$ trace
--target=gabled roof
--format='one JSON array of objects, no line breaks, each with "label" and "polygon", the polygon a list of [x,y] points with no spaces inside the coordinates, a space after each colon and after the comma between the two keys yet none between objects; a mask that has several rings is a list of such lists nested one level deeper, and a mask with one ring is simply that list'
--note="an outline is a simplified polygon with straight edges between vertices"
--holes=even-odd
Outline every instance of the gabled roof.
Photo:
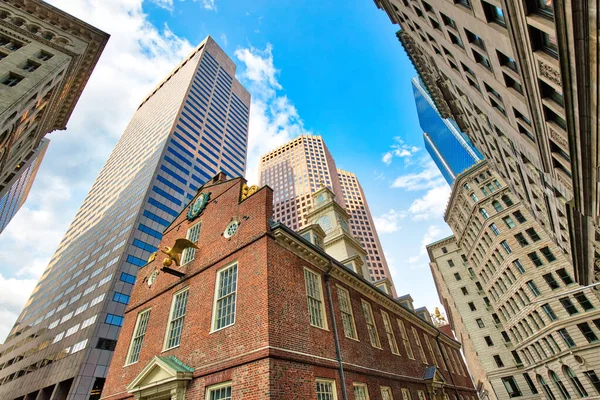
[{"label": "gabled roof", "polygon": [[188,381],[192,379],[193,368],[188,366],[174,356],[155,356],[142,370],[127,387],[129,393],[139,392],[150,387],[156,387],[178,381]]}]

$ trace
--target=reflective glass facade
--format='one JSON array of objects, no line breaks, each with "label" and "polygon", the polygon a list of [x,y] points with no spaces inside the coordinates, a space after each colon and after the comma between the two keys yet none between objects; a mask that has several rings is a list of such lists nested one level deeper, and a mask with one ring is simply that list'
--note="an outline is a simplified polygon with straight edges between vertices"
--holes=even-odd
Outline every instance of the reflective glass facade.
[{"label": "reflective glass facade", "polygon": [[68,391],[68,399],[87,399],[92,391],[101,390],[123,319],[123,315],[138,268],[146,264],[150,254],[156,250],[163,231],[193,197],[199,187],[221,170],[230,177],[241,176],[245,173],[250,95],[235,78],[235,65],[209,36],[193,54],[175,69],[140,105],[95,182],[7,339],[0,351],[0,398],[13,398],[54,385]]},{"label": "reflective glass facade", "polygon": [[415,76],[412,80],[413,89],[417,111],[421,128],[424,132],[424,139],[425,147],[445,178],[449,185],[452,185],[457,175],[483,159],[482,155],[475,147],[464,133],[460,131],[453,119],[443,119],[440,115],[424,85]]},{"label": "reflective glass facade", "polygon": [[48,139],[42,139],[38,147],[33,150],[20,169],[0,191],[0,233],[4,230],[9,223],[26,200],[38,170],[46,151],[49,141]]}]

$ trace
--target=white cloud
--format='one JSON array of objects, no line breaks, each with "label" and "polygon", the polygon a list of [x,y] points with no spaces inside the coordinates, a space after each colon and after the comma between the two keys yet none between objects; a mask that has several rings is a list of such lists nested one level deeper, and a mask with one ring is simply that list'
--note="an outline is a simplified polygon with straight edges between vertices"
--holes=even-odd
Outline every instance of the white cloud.
[{"label": "white cloud", "polygon": [[408,263],[411,265],[421,264],[423,261],[427,253],[426,246],[435,241],[438,240],[447,235],[448,228],[446,227],[441,228],[437,225],[430,225],[427,230],[422,239],[419,249],[418,255],[412,256],[408,258]]},{"label": "white cloud", "polygon": [[380,234],[392,233],[397,231],[401,229],[399,222],[406,217],[406,212],[398,212],[392,208],[390,211],[380,216],[374,218],[374,222],[376,227],[377,232]]},{"label": "white cloud", "polygon": [[399,176],[392,182],[391,187],[394,188],[401,188],[410,191],[415,191],[429,189],[441,186],[447,184],[434,162],[430,160],[422,162],[424,169],[419,172]]},{"label": "white cloud", "polygon": [[239,78],[251,93],[252,97],[250,116],[246,178],[252,183],[258,183],[258,162],[261,155],[281,145],[299,135],[312,133],[305,129],[296,109],[290,100],[286,96],[276,93],[283,88],[276,79],[279,72],[273,64],[272,45],[268,44],[263,51],[252,47],[237,49],[234,54],[244,65],[246,69],[239,73]]},{"label": "white cloud", "polygon": [[[202,5],[204,9],[211,11],[217,11],[217,7],[215,1],[216,0],[202,0]],[[198,0],[193,0],[196,1]]]},{"label": "white cloud", "polygon": [[227,47],[228,45],[228,38],[226,34],[224,33],[223,32],[220,36],[220,39],[223,47]]},{"label": "white cloud", "polygon": [[7,279],[0,275],[0,336],[1,340],[7,337],[22,308],[36,284],[36,279]]},{"label": "white cloud", "polygon": [[[142,10],[142,0],[50,0],[51,4],[109,33],[111,37],[78,103],[65,131],[55,132],[50,136],[51,142],[27,201],[0,237],[0,283],[18,288],[18,296],[0,296],[0,339],[11,327],[37,279],[45,268],[92,183],[140,102],[159,81],[193,49],[187,41],[176,36],[166,25],[159,29],[151,24]],[[0,287],[0,294],[13,293]],[[160,0],[164,5],[169,1]]]},{"label": "white cloud", "polygon": [[172,11],[174,7],[173,4],[173,0],[149,0],[153,3],[159,7],[163,8],[167,10]]},{"label": "white cloud", "polygon": [[408,210],[413,220],[423,220],[438,219],[443,217],[451,191],[451,187],[444,182],[439,186],[437,186],[427,191],[425,195],[413,201]]},{"label": "white cloud", "polygon": [[418,147],[409,145],[405,143],[403,139],[399,137],[394,137],[395,143],[391,146],[391,150],[385,153],[382,157],[382,162],[387,165],[391,164],[394,157],[409,159],[411,158],[413,154],[420,150]]}]

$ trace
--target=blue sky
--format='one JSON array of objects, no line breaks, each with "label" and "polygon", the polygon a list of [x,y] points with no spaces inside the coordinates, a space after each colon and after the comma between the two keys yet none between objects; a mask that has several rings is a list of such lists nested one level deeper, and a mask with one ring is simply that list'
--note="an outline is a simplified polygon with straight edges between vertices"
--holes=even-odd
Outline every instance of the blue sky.
[{"label": "blue sky", "polygon": [[253,94],[248,162],[248,179],[254,182],[259,155],[299,134],[312,133],[323,136],[339,167],[356,173],[365,191],[399,294],[411,293],[416,306],[425,305],[432,311],[439,303],[428,265],[428,259],[423,245],[451,234],[442,217],[450,190],[424,150],[410,83],[415,71],[395,35],[397,29],[372,0],[335,1],[323,0],[306,5],[296,1],[233,0],[50,0],[52,4],[110,33],[112,37],[65,131],[50,134],[51,143],[27,203],[0,237],[0,337],[4,337],[48,262],[72,219],[135,109],[146,93],[207,35],[211,35],[238,65],[238,77]]}]

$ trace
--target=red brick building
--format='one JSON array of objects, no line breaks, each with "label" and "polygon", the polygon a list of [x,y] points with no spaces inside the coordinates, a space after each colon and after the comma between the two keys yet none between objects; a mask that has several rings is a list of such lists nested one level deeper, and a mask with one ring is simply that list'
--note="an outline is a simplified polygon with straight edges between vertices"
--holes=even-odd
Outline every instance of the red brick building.
[{"label": "red brick building", "polygon": [[[103,399],[316,399],[474,399],[476,394],[459,351],[459,344],[376,287],[348,262],[344,264],[331,257],[322,246],[337,246],[343,239],[328,240],[319,225],[312,225],[297,233],[282,225],[272,223],[272,190],[268,187],[248,189],[242,177],[226,181],[218,175],[199,190],[198,195],[165,232],[160,247],[173,245],[177,239],[187,238],[197,243],[199,250],[185,249],[181,257],[181,266],[169,266],[182,277],[163,271],[164,254],[160,253],[139,271],[103,392]],[[359,257],[351,254],[348,261]]]}]

